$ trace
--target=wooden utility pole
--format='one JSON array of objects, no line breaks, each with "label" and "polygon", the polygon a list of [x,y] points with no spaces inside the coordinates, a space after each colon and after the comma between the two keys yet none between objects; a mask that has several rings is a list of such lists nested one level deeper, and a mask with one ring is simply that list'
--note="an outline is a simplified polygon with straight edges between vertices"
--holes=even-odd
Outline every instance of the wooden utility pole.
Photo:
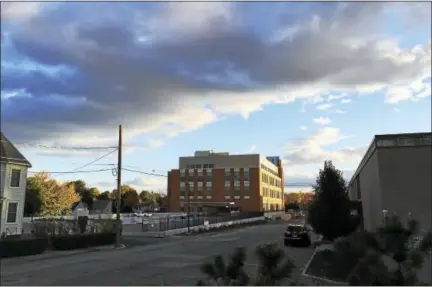
[{"label": "wooden utility pole", "polygon": [[118,158],[117,179],[117,193],[116,220],[116,246],[119,247],[121,246],[121,230],[122,224],[120,216],[121,204],[121,181],[122,159],[122,127],[123,126],[119,125],[119,133],[118,154]]}]

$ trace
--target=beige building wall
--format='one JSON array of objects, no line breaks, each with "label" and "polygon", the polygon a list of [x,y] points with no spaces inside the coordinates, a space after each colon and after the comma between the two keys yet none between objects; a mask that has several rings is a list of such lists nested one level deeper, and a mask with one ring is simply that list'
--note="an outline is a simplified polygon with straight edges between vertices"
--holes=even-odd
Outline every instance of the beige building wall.
[{"label": "beige building wall", "polygon": [[363,208],[364,228],[367,230],[373,230],[378,227],[382,222],[383,216],[381,202],[381,191],[379,171],[378,156],[377,152],[375,151],[364,165],[363,169],[358,178],[362,204]]},{"label": "beige building wall", "polygon": [[388,217],[396,213],[404,222],[410,216],[419,221],[422,229],[431,229],[432,211],[432,188],[431,184],[432,164],[432,149],[430,133],[408,134],[375,136],[375,138],[349,184],[348,190],[351,200],[362,200],[364,223],[365,230],[374,230],[383,223],[383,210],[387,211]]},{"label": "beige building wall", "polygon": [[420,146],[418,147],[397,147],[381,148],[378,150],[379,164],[379,169],[383,201],[383,208],[388,210],[389,215],[395,213],[403,220],[408,219],[409,214],[420,223],[420,228],[429,230],[432,229],[431,221],[432,219],[432,185],[431,187],[432,175],[432,146]]}]

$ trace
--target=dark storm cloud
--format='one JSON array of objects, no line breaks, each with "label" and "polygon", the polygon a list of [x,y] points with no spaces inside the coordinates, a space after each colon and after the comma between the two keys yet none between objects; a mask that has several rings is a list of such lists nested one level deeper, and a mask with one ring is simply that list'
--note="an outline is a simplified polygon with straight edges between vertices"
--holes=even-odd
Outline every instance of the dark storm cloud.
[{"label": "dark storm cloud", "polygon": [[[16,130],[19,126],[28,128],[30,123],[36,127],[27,133],[26,137],[57,136],[59,131],[68,132],[84,131],[87,127],[105,129],[120,122],[146,126],[159,116],[173,114],[187,96],[198,99],[217,93],[220,98],[233,92],[254,92],[252,85],[225,83],[221,81],[205,81],[203,76],[228,77],[230,68],[248,76],[256,86],[268,90],[283,85],[292,86],[325,82],[336,87],[354,87],[364,84],[385,84],[417,77],[424,66],[423,58],[402,64],[389,57],[383,57],[371,42],[357,48],[346,45],[347,36],[366,36],[356,24],[366,19],[376,19],[382,7],[374,4],[349,4],[338,14],[322,4],[307,6],[302,15],[309,19],[310,11],[322,16],[320,24],[316,29],[301,28],[292,38],[272,43],[254,33],[251,24],[229,27],[219,26],[208,32],[197,33],[176,38],[164,37],[162,41],[158,41],[159,34],[151,34],[145,28],[138,32],[131,9],[129,19],[125,22],[108,18],[100,21],[96,7],[87,3],[80,6],[64,3],[63,8],[46,15],[29,20],[9,36],[14,49],[21,55],[44,65],[67,65],[76,72],[71,75],[49,75],[39,72],[5,74],[2,80],[2,91],[25,89],[33,98],[10,98],[2,107],[2,126],[16,137],[22,136]],[[69,17],[64,23],[58,15],[78,6],[88,14],[94,13],[95,20],[82,20]],[[49,101],[52,94],[70,98],[72,101]],[[148,40],[138,41],[140,31]],[[331,23],[338,23],[338,28],[333,27]]]}]

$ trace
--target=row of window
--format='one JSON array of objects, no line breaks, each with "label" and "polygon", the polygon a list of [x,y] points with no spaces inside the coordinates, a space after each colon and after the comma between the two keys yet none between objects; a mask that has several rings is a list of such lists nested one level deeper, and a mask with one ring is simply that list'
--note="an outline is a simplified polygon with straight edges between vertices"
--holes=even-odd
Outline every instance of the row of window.
[{"label": "row of window", "polygon": [[273,174],[275,176],[279,176],[278,173],[267,167],[263,164],[261,164],[261,169],[263,169],[269,173]]},{"label": "row of window", "polygon": [[262,182],[269,184],[276,187],[281,187],[281,181],[266,174],[262,173]]},{"label": "row of window", "polygon": [[197,168],[195,169],[208,168],[214,168],[214,164],[186,164],[186,168],[194,169]]},{"label": "row of window", "polygon": [[[212,193],[213,189],[211,185],[209,186],[202,187],[196,186],[194,189],[192,185],[188,186],[184,185],[180,185],[180,195],[184,195],[188,192],[195,192],[201,194],[205,193],[210,194]],[[224,190],[225,194],[229,194],[232,192],[235,194],[240,194],[241,190],[242,190],[240,186],[234,186],[234,187],[226,185]],[[249,186],[243,186],[243,193],[244,195],[248,195],[250,194],[250,190]]]},{"label": "row of window", "polygon": [[[180,181],[183,182],[191,181],[192,178],[195,179],[200,182],[206,181],[207,182],[211,182],[212,180],[212,174],[211,170],[207,170],[205,177],[202,170],[198,170],[196,175],[195,177],[195,173],[191,174],[192,173],[186,174],[185,170],[180,170]],[[248,169],[243,169],[242,171],[238,170],[234,170],[234,174],[233,172],[235,182],[236,181],[240,181],[241,175],[242,173],[243,175],[243,181],[249,181],[250,179],[250,174]],[[231,181],[232,175],[231,169],[225,169],[225,181]]]},{"label": "row of window", "polygon": [[280,191],[275,190],[264,187],[263,188],[263,192],[262,192],[264,197],[277,198],[279,199],[283,197],[283,193]]}]

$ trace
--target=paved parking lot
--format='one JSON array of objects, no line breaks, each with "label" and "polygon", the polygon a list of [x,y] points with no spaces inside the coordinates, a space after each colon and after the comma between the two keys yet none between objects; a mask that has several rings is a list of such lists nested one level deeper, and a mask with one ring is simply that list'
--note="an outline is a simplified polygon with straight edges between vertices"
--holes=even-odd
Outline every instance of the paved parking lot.
[{"label": "paved parking lot", "polygon": [[[247,267],[251,273],[255,273],[256,263],[253,252],[258,244],[275,241],[279,242],[282,246],[282,234],[285,224],[268,224],[270,225],[254,226],[217,234],[202,235],[195,237],[172,237],[154,241],[150,244],[143,246],[139,244],[131,245],[125,249],[85,253],[71,257],[61,257],[43,260],[39,262],[29,261],[24,258],[10,261],[3,259],[1,269],[1,285],[97,285],[101,286],[126,285],[195,285],[198,280],[202,278],[199,268],[200,264],[218,254],[229,255],[238,246],[247,247],[249,252]],[[300,277],[300,272],[313,252],[312,248],[304,248],[286,247],[286,252],[291,256],[298,267],[294,275]]]}]

